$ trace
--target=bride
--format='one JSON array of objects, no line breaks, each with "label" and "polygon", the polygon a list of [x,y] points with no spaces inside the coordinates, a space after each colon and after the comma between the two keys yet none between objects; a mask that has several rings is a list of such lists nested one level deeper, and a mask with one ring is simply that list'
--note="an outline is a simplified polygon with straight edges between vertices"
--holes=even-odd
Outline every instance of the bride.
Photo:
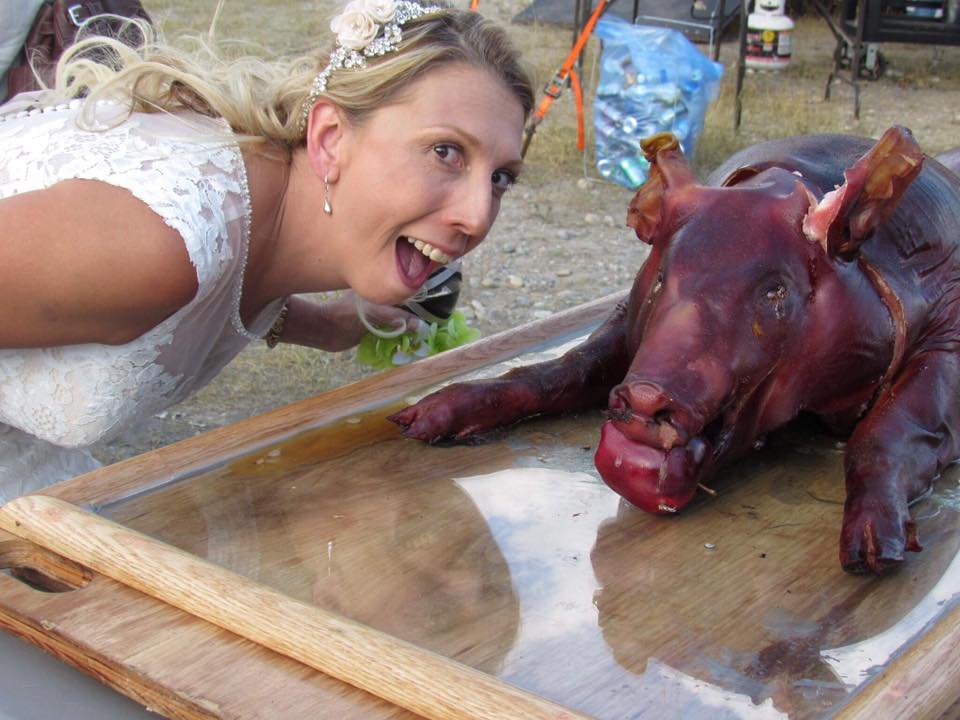
[{"label": "bride", "polygon": [[[334,50],[283,61],[221,57],[205,45],[189,52],[165,44],[144,26],[146,41],[138,53],[110,38],[92,37],[78,42],[60,59],[55,89],[18,96],[0,109],[0,444],[0,502],[98,466],[87,449],[203,388],[249,341],[290,342],[330,351],[352,348],[367,329],[357,311],[362,298],[372,319],[413,329],[420,320],[394,306],[413,296],[435,270],[460,258],[483,241],[497,215],[502,197],[521,171],[521,134],[534,99],[531,81],[501,28],[470,12],[398,0],[354,0],[333,20]],[[339,289],[351,292],[337,303],[318,304],[299,295]]]}]

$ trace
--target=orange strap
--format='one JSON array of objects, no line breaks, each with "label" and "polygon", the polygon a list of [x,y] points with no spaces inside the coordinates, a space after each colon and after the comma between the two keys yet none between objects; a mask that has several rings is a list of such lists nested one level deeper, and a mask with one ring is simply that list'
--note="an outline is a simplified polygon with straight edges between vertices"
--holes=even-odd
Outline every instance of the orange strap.
[{"label": "orange strap", "polygon": [[469,8],[472,11],[477,11],[479,6],[479,0],[471,0]]},{"label": "orange strap", "polygon": [[544,89],[545,96],[531,117],[526,128],[522,154],[525,154],[536,128],[546,115],[554,100],[561,95],[567,76],[572,74],[571,81],[574,90],[577,107],[578,129],[578,148],[582,151],[584,147],[583,134],[583,121],[582,90],[579,79],[573,69],[578,58],[603,12],[611,0],[600,0],[577,39],[563,64],[552,79],[546,85]]},{"label": "orange strap", "polygon": [[577,124],[577,148],[582,153],[585,149],[585,136],[584,123],[583,100],[582,89],[578,73],[572,68],[570,72],[571,86],[574,94]]},{"label": "orange strap", "polygon": [[544,90],[546,95],[534,114],[538,123],[546,114],[555,99],[560,96],[565,80],[570,73],[607,4],[607,0],[600,0],[597,6],[576,41],[565,61],[554,77],[547,85]]}]

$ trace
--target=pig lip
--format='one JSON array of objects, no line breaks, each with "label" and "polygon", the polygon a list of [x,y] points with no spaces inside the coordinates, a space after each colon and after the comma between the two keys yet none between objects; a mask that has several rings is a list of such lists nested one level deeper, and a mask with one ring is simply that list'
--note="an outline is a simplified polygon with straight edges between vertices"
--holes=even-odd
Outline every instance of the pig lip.
[{"label": "pig lip", "polygon": [[595,458],[595,464],[604,482],[633,505],[649,512],[658,514],[675,513],[693,499],[700,479],[710,466],[710,446],[702,437],[693,437],[683,444],[676,444],[669,448],[659,447],[636,440],[624,431],[625,425],[615,420],[610,420],[604,424]]}]

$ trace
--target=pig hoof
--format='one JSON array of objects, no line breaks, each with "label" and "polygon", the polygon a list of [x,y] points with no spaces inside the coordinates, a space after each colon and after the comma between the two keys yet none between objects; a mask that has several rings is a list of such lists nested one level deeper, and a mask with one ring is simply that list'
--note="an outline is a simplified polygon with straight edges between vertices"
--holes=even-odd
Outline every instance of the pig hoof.
[{"label": "pig hoof", "polygon": [[852,503],[848,501],[840,546],[840,559],[843,570],[856,574],[881,574],[896,568],[904,561],[904,551],[919,552],[922,548],[918,540],[916,525],[910,518],[906,505],[901,509],[889,507],[879,503]]},{"label": "pig hoof", "polygon": [[452,433],[451,429],[455,424],[455,420],[450,412],[441,407],[436,409],[431,413],[425,413],[420,406],[413,406],[387,417],[387,420],[399,425],[405,437],[416,439],[432,444],[449,437]]}]

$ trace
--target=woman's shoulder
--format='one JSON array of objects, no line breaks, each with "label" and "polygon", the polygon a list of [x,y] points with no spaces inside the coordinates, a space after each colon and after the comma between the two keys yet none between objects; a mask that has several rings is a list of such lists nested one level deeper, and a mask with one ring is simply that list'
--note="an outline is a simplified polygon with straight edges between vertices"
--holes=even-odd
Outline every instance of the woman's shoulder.
[{"label": "woman's shoulder", "polygon": [[96,342],[118,345],[139,336],[191,301],[199,287],[196,272],[178,232],[160,219],[148,206],[122,188],[95,181],[77,179],[62,182],[46,189],[0,200],[0,223],[5,229],[5,241],[0,249],[0,285],[4,302],[0,304],[0,347],[31,347]]},{"label": "woman's shoulder", "polygon": [[236,255],[242,244],[243,228],[249,214],[249,191],[242,154],[233,134],[224,122],[191,112],[165,113],[134,113],[128,117],[126,109],[115,103],[98,103],[90,108],[74,102],[66,109],[31,110],[29,116],[11,115],[0,126],[0,198],[49,187],[68,180],[97,180],[124,189],[140,200],[180,234],[204,284],[222,276],[231,257]]}]

